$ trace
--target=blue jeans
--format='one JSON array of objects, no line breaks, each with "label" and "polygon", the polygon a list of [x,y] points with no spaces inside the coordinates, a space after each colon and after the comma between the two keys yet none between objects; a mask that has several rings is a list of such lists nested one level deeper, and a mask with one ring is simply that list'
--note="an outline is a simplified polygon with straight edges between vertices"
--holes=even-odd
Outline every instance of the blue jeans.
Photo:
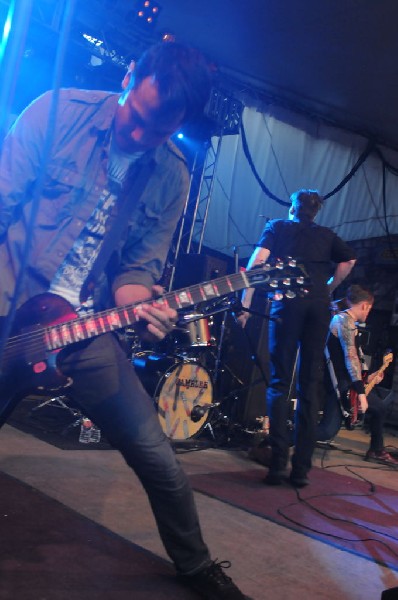
[{"label": "blue jeans", "polygon": [[209,551],[203,540],[192,491],[189,482],[178,461],[168,439],[161,428],[153,401],[144,389],[128,357],[114,334],[105,334],[88,342],[77,344],[62,352],[59,362],[63,372],[74,379],[68,395],[101,430],[111,445],[120,451],[126,462],[136,473],[147,493],[157,524],[161,538],[168,554],[179,572],[189,574],[196,572],[210,563]]},{"label": "blue jeans", "polygon": [[329,303],[328,298],[297,297],[273,302],[270,315],[275,319],[270,322],[269,335],[269,342],[271,373],[270,385],[267,391],[268,414],[270,418],[270,442],[272,449],[271,470],[281,470],[286,467],[289,453],[290,438],[287,426],[289,407],[289,393],[298,349],[300,350],[297,371],[297,408],[295,418],[295,447],[292,459],[292,466],[296,476],[305,476],[311,467],[313,453],[316,441],[316,433],[318,410],[318,397],[319,385],[323,375],[323,353],[330,320]]}]

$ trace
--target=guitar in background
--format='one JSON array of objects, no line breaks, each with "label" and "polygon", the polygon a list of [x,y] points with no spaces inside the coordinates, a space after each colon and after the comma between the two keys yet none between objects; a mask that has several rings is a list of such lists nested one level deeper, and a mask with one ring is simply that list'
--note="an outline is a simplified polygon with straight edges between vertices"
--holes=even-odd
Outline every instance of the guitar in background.
[{"label": "guitar in background", "polygon": [[[349,414],[345,419],[345,425],[348,430],[353,430],[357,424],[361,421],[360,414],[361,416],[357,392],[353,390],[349,390],[348,394]],[[371,391],[378,382],[378,376],[383,373],[393,360],[393,353],[389,350],[383,355],[383,362],[381,366],[378,370],[371,374],[372,379],[367,383],[365,382],[365,395],[368,396]]]}]

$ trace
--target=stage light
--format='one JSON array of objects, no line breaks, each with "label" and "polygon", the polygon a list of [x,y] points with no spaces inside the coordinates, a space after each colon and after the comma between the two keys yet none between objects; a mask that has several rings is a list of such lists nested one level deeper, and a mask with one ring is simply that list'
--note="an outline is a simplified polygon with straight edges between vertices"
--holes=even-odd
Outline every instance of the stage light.
[{"label": "stage light", "polygon": [[177,138],[181,140],[184,138],[184,134],[181,132],[180,131],[177,135]]},{"label": "stage light", "polygon": [[161,9],[160,5],[153,0],[146,0],[143,2],[141,1],[136,3],[136,23],[144,27],[150,27],[152,28],[155,24],[159,15]]},{"label": "stage light", "polygon": [[14,5],[12,4],[9,9],[7,17],[4,24],[2,38],[0,42],[0,61],[2,61],[8,41],[12,23],[14,9]]},{"label": "stage light", "polygon": [[164,33],[162,36],[162,41],[165,42],[175,42],[176,40],[176,38],[174,34],[170,33]]}]

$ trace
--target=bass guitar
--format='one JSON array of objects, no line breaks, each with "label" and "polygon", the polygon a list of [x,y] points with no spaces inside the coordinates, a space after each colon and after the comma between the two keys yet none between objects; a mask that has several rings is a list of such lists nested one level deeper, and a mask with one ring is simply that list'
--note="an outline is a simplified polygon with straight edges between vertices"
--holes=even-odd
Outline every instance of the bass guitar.
[{"label": "bass guitar", "polygon": [[[358,399],[358,394],[353,389],[348,391],[349,415],[345,419],[345,425],[348,430],[353,430],[360,421],[360,407]],[[374,374],[371,381],[365,384],[365,396],[369,394],[376,384],[377,376],[383,373],[392,361],[393,359],[393,354],[389,350],[383,357],[383,362],[381,366]]]},{"label": "bass guitar", "polygon": [[[0,428],[19,401],[35,390],[50,392],[66,388],[72,382],[57,369],[57,356],[60,351],[68,346],[100,335],[130,327],[137,323],[140,303],[121,306],[80,318],[68,302],[55,294],[43,293],[30,299],[17,310],[11,337],[6,341],[0,365]],[[298,266],[294,260],[289,260],[286,264],[280,261],[273,265],[266,264],[248,271],[243,271],[198,284],[191,287],[170,292],[145,304],[155,304],[164,303],[179,312],[191,307],[203,306],[246,288],[262,285],[266,291],[270,291],[281,296],[293,297],[299,292],[305,294],[309,281],[302,267]]]}]

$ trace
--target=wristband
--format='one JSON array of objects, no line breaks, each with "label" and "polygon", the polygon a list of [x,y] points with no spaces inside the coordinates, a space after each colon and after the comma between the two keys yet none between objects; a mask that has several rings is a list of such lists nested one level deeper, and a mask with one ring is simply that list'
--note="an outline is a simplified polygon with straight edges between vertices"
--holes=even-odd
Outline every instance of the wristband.
[{"label": "wristband", "polygon": [[364,384],[362,380],[357,380],[359,381],[352,382],[351,387],[357,394],[365,394],[365,389]]}]

